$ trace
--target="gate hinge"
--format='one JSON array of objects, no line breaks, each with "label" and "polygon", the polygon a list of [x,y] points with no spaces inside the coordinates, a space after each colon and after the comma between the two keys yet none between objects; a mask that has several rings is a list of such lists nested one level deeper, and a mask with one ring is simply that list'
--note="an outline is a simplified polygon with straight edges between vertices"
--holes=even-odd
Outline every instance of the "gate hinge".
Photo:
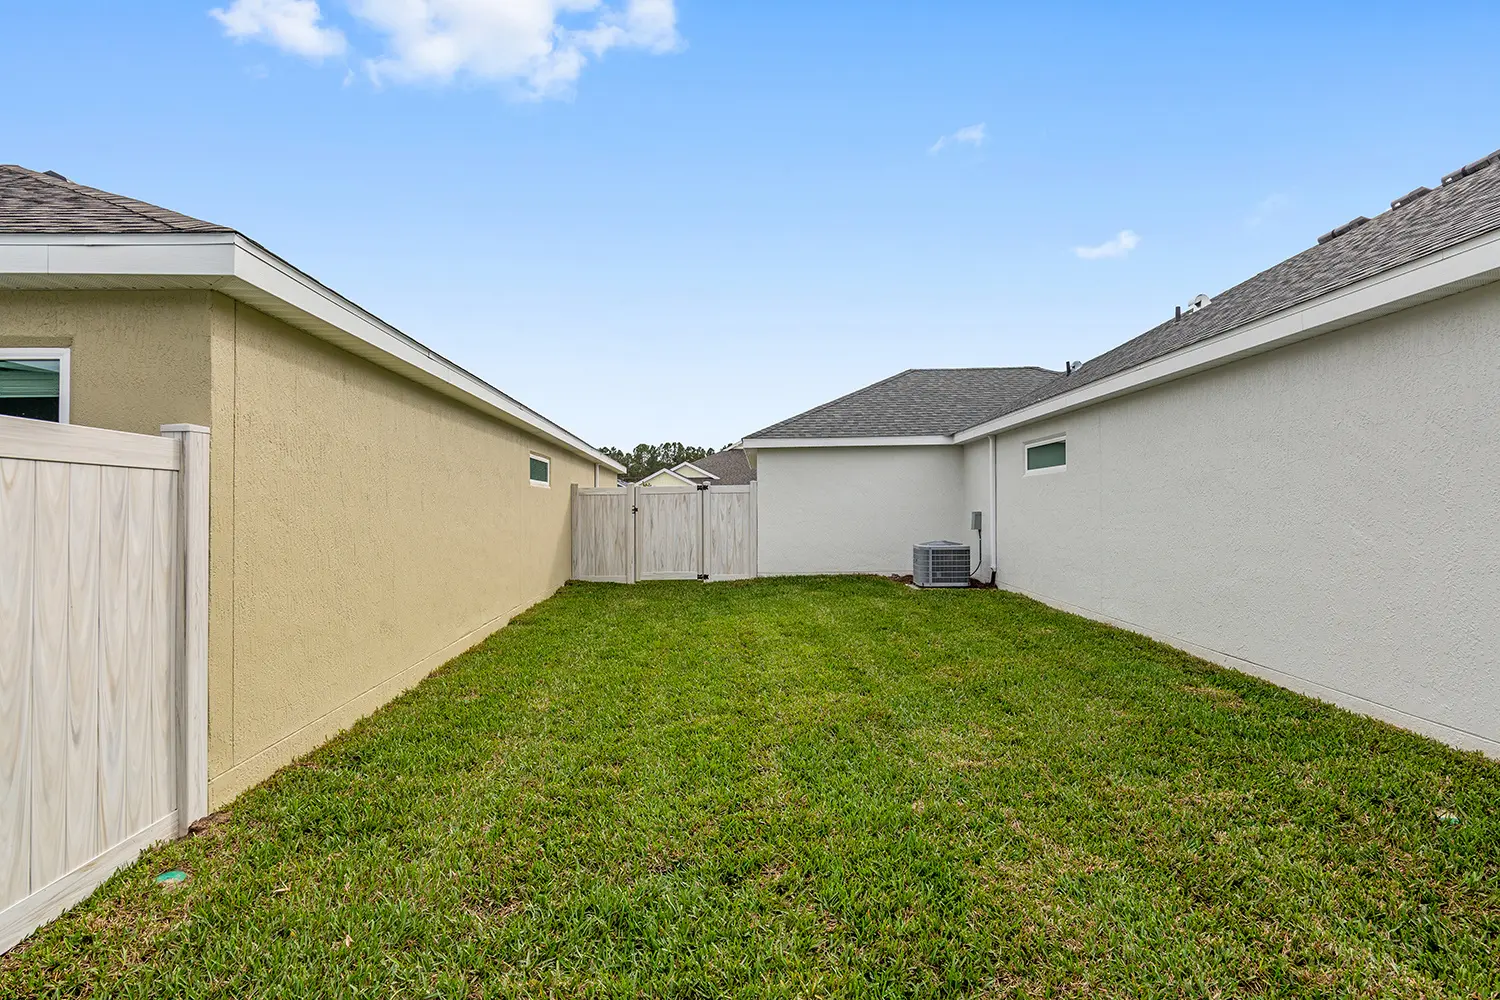
[{"label": "gate hinge", "polygon": [[632,514],[638,513],[638,506],[632,506],[631,509]]},{"label": "gate hinge", "polygon": [[706,483],[698,484],[696,488],[700,491],[707,491],[710,485]]},{"label": "gate hinge", "polygon": [[710,578],[708,574],[698,574],[697,579],[701,581],[708,581]]}]

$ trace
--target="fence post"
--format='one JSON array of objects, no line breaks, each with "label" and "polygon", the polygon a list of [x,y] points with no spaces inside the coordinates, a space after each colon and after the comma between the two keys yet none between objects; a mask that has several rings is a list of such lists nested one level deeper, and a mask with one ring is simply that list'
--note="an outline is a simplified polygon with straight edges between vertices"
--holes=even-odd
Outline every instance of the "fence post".
[{"label": "fence post", "polygon": [[207,691],[209,552],[209,491],[210,433],[208,427],[186,424],[172,424],[161,427],[161,433],[179,440],[181,451],[178,498],[182,617],[177,638],[180,665],[177,714],[179,741],[178,833],[185,835],[193,822],[208,814],[208,765],[207,754],[208,720]]},{"label": "fence post", "polygon": [[[580,516],[579,507],[579,487],[577,482],[570,484],[570,546],[571,558],[569,579],[574,580],[578,579],[579,520]],[[597,480],[597,465],[595,474]]]},{"label": "fence post", "polygon": [[699,579],[704,582],[708,580],[710,571],[709,548],[709,510],[712,487],[705,484],[699,490],[699,523],[698,527],[699,539]]},{"label": "fence post", "polygon": [[638,497],[636,485],[632,484],[626,487],[626,533],[628,554],[626,583],[634,585],[637,581],[637,564],[636,525],[635,512],[637,505]]},{"label": "fence post", "polygon": [[758,497],[757,482],[753,479],[749,484],[748,504],[749,508],[748,514],[749,554],[748,562],[750,579],[758,578]]}]

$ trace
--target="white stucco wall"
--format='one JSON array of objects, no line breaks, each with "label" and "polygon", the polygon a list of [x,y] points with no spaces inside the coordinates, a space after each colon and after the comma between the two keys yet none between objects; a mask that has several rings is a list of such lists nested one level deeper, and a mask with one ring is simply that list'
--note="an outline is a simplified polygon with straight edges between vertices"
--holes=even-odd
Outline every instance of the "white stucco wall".
[{"label": "white stucco wall", "polygon": [[760,575],[839,573],[910,574],[913,543],[944,538],[973,544],[963,500],[963,449],[955,446],[763,449],[757,454],[759,566]]},{"label": "white stucco wall", "polygon": [[[1005,434],[997,438],[998,556],[1001,585],[1143,632],[1291,687],[1464,746],[1500,753],[1500,354],[1500,287],[1489,286]],[[1066,432],[1068,451],[1066,472],[1024,476],[1024,442]]]}]

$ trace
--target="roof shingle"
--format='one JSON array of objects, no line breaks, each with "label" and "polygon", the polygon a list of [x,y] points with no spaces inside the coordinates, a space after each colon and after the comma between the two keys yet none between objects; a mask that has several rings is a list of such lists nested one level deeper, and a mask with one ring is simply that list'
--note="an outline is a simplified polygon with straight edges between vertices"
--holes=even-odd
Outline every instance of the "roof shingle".
[{"label": "roof shingle", "polygon": [[0,232],[49,234],[229,233],[234,230],[139,201],[71,182],[59,176],[33,171],[16,165],[0,164]]},{"label": "roof shingle", "polygon": [[1036,367],[996,368],[911,369],[748,435],[752,438],[792,438],[886,437],[948,435],[982,421],[1001,403],[1023,397],[1063,377],[1062,373]]},{"label": "roof shingle", "polygon": [[733,448],[723,450],[693,461],[691,464],[717,477],[712,484],[721,486],[746,485],[756,479],[755,472],[750,466],[743,449]]}]

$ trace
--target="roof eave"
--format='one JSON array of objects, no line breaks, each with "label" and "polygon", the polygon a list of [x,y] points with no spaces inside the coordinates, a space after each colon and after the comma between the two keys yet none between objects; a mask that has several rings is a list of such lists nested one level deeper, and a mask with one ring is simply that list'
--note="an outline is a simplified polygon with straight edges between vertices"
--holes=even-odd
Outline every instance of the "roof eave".
[{"label": "roof eave", "polygon": [[869,436],[782,438],[760,438],[748,437],[743,440],[742,446],[746,451],[803,448],[868,447],[942,446],[955,444],[954,435],[909,435],[905,436]]},{"label": "roof eave", "polygon": [[962,430],[952,436],[957,444],[1016,428],[1275,349],[1500,280],[1500,231],[1493,231],[1292,307],[1224,332],[1110,376]]},{"label": "roof eave", "polygon": [[692,462],[683,462],[671,468],[671,471],[681,474],[681,470],[685,468],[695,469],[697,473],[703,477],[718,480],[716,479],[722,478],[714,474]]},{"label": "roof eave", "polygon": [[0,288],[126,287],[205,288],[219,291],[418,383],[531,432],[601,466],[623,474],[624,467],[572,433],[406,335],[239,233],[102,234],[0,234]]}]

